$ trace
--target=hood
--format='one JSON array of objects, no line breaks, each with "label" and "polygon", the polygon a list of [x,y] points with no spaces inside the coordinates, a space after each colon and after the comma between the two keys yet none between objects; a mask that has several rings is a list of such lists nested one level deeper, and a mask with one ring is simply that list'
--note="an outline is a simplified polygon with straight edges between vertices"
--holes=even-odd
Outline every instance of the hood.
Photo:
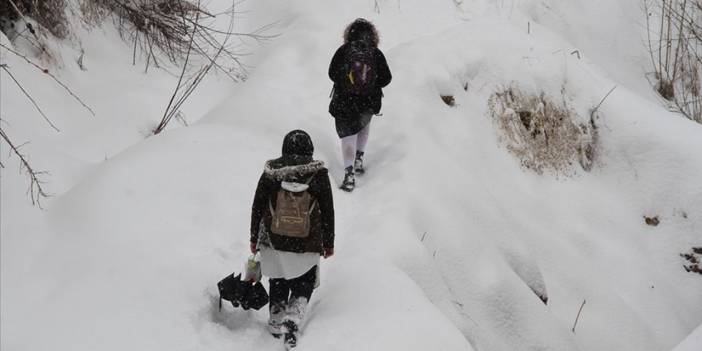
[{"label": "hood", "polygon": [[374,25],[370,22],[362,18],[359,18],[347,26],[344,32],[344,43],[347,43],[358,40],[370,42],[373,46],[377,48],[379,43],[379,36],[377,31]]},{"label": "hood", "polygon": [[286,165],[280,158],[267,161],[264,166],[264,174],[269,177],[278,181],[301,182],[307,181],[306,177],[308,177],[317,172],[324,169],[325,165],[323,161],[317,160],[312,160],[311,162],[297,165]]}]

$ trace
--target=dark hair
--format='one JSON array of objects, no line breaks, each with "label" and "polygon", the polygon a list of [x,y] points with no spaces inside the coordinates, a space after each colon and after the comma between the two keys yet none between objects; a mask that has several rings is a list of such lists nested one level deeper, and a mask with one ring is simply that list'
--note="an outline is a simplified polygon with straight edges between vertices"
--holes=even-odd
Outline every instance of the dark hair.
[{"label": "dark hair", "polygon": [[373,46],[373,47],[377,47],[379,43],[379,36],[377,31],[374,25],[369,21],[363,18],[357,18],[354,22],[350,23],[346,28],[344,32],[344,42],[347,43],[358,40],[370,42]]}]

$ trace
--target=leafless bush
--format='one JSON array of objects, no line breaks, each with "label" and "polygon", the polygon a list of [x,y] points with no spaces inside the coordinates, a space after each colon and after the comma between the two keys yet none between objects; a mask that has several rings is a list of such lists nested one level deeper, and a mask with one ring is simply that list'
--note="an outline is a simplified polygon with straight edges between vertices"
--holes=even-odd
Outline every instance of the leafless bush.
[{"label": "leafless bush", "polygon": [[221,60],[214,62],[214,67],[223,72],[237,82],[245,76],[246,68],[240,61],[241,53],[236,52],[236,43],[232,41],[224,42],[231,36],[244,37],[259,41],[271,39],[276,36],[266,33],[271,28],[267,26],[251,33],[235,33],[232,26],[228,30],[216,28],[213,23],[221,16],[233,18],[235,14],[234,3],[230,9],[214,15],[198,2],[187,0],[82,0],[81,7],[84,19],[91,24],[99,23],[108,16],[113,19],[122,37],[134,45],[133,60],[135,64],[137,51],[146,54],[147,69],[152,64],[159,67],[158,56],[153,53],[158,51],[174,64],[184,59],[186,55],[198,56],[210,62],[218,52]]},{"label": "leafless bush", "polygon": [[[210,71],[219,70],[235,81],[245,79],[247,67],[239,60],[242,53],[235,51],[245,38],[258,42],[274,38],[276,34],[269,34],[272,24],[249,33],[234,32],[235,5],[238,0],[232,0],[231,8],[216,14],[210,14],[198,0],[77,0],[80,5],[80,15],[87,24],[97,25],[111,18],[117,27],[122,38],[133,43],[133,64],[136,64],[137,53],[146,55],[146,72],[151,65],[161,67],[160,60],[166,60],[175,65],[182,65],[180,76],[160,123],[153,129],[153,135],[163,131],[171,120],[183,115],[180,109]],[[64,38],[70,35],[66,14],[71,12],[67,7],[69,0],[0,0],[0,27],[11,41],[20,37],[36,48],[41,56],[52,56],[44,43],[51,41],[44,31],[58,38]],[[39,199],[46,196],[39,179],[43,172],[36,172],[31,168],[27,159],[11,141],[4,131],[0,130],[2,138],[20,159],[22,168],[30,177],[30,193],[33,202],[38,203]],[[24,60],[50,77],[94,115],[93,111],[49,70],[31,59],[32,53],[16,51],[13,47],[0,44],[2,48]],[[0,62],[3,74],[7,74],[39,113],[54,129],[58,131],[26,89],[14,76],[5,62]],[[214,25],[222,15],[229,19],[229,27],[224,30]],[[239,43],[235,42],[232,38],[239,38]]]},{"label": "leafless bush", "polygon": [[522,165],[540,174],[547,170],[563,175],[570,175],[574,172],[572,163],[577,162],[587,171],[591,170],[595,161],[598,141],[598,132],[593,120],[588,123],[578,122],[578,116],[575,111],[564,103],[560,105],[555,103],[543,93],[536,95],[524,93],[515,86],[498,89],[488,100],[489,112],[499,128],[501,136],[508,150],[520,159]]},{"label": "leafless bush", "polygon": [[55,51],[52,47],[52,38],[65,38],[70,34],[66,14],[66,0],[0,0],[0,30],[14,43],[21,41],[25,44],[28,53],[44,62],[52,65],[57,63]]},{"label": "leafless bush", "polygon": [[34,28],[29,22],[25,22],[22,28],[14,28],[17,22],[28,17],[32,19],[42,27],[58,38],[65,38],[69,33],[65,11],[66,9],[66,0],[0,0],[0,17],[3,22],[3,32],[7,35],[12,32],[19,33],[31,33],[41,28]]},{"label": "leafless bush", "polygon": [[148,53],[147,60],[157,60],[153,53],[154,48],[165,54],[171,61],[175,62],[184,56],[188,46],[189,36],[196,17],[211,16],[201,7],[186,0],[83,0],[81,8],[85,16],[85,19],[94,23],[99,22],[108,16],[113,18],[123,38],[130,40],[140,47],[142,51]]},{"label": "leafless bush", "polygon": [[[243,55],[235,50],[245,37],[259,43],[273,38],[277,35],[268,33],[272,26],[265,26],[250,33],[234,32],[234,0],[230,9],[217,14],[211,14],[200,3],[189,0],[83,0],[81,7],[85,20],[93,24],[98,23],[109,16],[113,19],[123,39],[133,42],[133,61],[135,65],[138,51],[146,55],[146,72],[150,65],[161,66],[158,58],[164,56],[173,64],[182,65],[180,76],[174,92],[167,106],[161,121],[153,130],[153,134],[157,134],[164,130],[170,121],[181,113],[179,109],[191,95],[209,72],[215,70],[222,72],[234,81],[245,80],[247,68],[239,59]],[[227,29],[216,28],[213,23],[221,16],[227,16],[230,24]],[[237,42],[231,39],[235,37],[241,41]]]},{"label": "leafless bush", "polygon": [[[17,145],[12,141],[0,126],[0,138],[10,147],[10,151],[18,157],[20,161],[20,172],[24,171],[27,175],[30,181],[30,185],[28,187],[27,192],[33,204],[38,205],[41,209],[41,200],[50,196],[43,187],[44,183],[41,178],[49,173],[45,171],[38,171],[33,168],[28,161],[27,156],[20,152],[21,145]],[[4,164],[0,163],[0,168],[4,168]],[[0,117],[0,123],[2,120]]]},{"label": "leafless bush", "polygon": [[[49,197],[43,186],[43,176],[48,175],[48,172],[35,170],[28,161],[28,156],[20,152],[20,148],[25,144],[16,145],[2,128],[1,123],[3,122],[0,117],[0,139],[8,145],[12,153],[16,155],[20,161],[20,172],[24,171],[31,182],[27,192],[33,204],[38,205],[41,209],[41,199]],[[87,105],[65,84],[60,80],[48,69],[41,66],[24,55],[16,51],[12,48],[0,43],[0,47],[6,51],[22,59],[29,65],[35,68],[45,75],[51,78],[55,83],[59,85],[71,96],[77,101],[84,106],[84,108],[94,116],[94,111]],[[6,63],[0,61],[0,68],[23,94],[43,118],[55,131],[61,132],[56,126],[48,117],[39,106],[37,102],[14,75]],[[4,168],[4,164],[0,163],[0,168]]]},{"label": "leafless bush", "polygon": [[673,108],[688,118],[702,123],[702,0],[642,0],[647,18],[648,45],[653,68],[652,83],[659,94],[670,103]]}]

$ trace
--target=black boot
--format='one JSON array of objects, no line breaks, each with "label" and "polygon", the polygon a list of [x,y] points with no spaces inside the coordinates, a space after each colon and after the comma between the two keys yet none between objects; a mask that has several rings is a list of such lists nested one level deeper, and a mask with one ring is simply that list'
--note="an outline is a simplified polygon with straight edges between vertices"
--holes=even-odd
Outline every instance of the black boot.
[{"label": "black boot", "polygon": [[353,166],[350,166],[345,169],[346,173],[345,174],[344,180],[340,188],[345,191],[350,192],[355,188],[355,178]]},{"label": "black boot", "polygon": [[296,323],[292,321],[288,320],[282,323],[286,330],[284,337],[284,344],[287,350],[289,350],[296,347],[297,345],[298,327]]},{"label": "black boot", "polygon": [[284,305],[278,304],[271,304],[269,308],[269,312],[268,329],[272,336],[276,338],[280,338],[283,334],[282,328],[283,326],[282,324],[285,313],[285,309]]},{"label": "black boot", "polygon": [[363,175],[365,172],[363,164],[363,160],[364,152],[360,151],[356,151],[356,157],[354,163],[354,169],[355,173],[359,175]]}]

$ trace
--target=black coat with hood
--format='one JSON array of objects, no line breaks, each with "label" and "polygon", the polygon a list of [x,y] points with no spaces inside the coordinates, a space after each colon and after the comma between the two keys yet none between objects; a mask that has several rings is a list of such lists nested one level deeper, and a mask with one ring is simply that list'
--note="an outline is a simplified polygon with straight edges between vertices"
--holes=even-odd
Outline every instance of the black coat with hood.
[{"label": "black coat with hood", "polygon": [[[381,110],[382,88],[388,85],[393,79],[384,54],[378,49],[379,37],[373,24],[363,19],[357,19],[347,27],[344,33],[344,44],[337,49],[331,61],[328,74],[330,79],[334,82],[334,87],[331,101],[329,107],[329,113],[337,119],[357,119],[364,113],[378,114]],[[374,47],[374,58],[376,70],[376,86],[374,91],[368,95],[360,96],[351,94],[343,90],[341,82],[346,78],[346,71],[344,59],[350,43],[357,40],[366,41]]]},{"label": "black coat with hood", "polygon": [[[271,246],[275,250],[299,253],[309,252],[322,254],[324,248],[334,248],[334,213],[332,192],[327,169],[323,162],[312,158],[313,146],[309,135],[303,131],[298,130],[288,133],[284,140],[282,157],[265,162],[263,173],[260,177],[254,198],[251,217],[250,236],[251,243],[258,243]],[[300,238],[278,235],[270,231],[272,218],[270,207],[276,208],[277,194],[281,187],[281,181],[293,182],[305,184],[309,181],[308,191],[317,203],[310,215],[311,226],[309,236]]]}]

